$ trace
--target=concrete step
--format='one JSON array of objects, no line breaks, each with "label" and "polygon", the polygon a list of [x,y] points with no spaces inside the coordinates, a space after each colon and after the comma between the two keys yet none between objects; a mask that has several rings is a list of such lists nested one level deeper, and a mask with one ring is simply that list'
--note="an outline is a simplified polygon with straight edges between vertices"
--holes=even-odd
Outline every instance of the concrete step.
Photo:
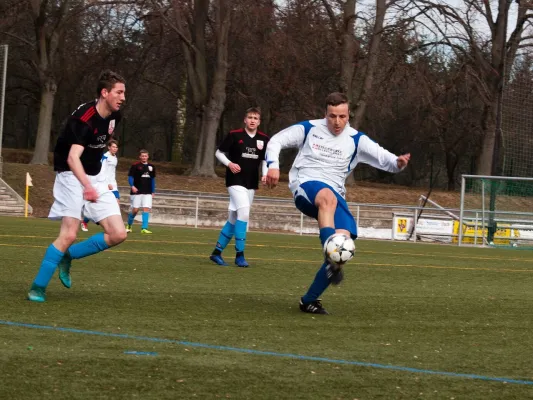
[{"label": "concrete step", "polygon": [[[5,215],[24,215],[24,200],[15,192],[7,185],[7,183],[0,179],[0,214]],[[31,205],[27,211],[31,214],[32,210]]]},{"label": "concrete step", "polygon": [[1,205],[0,203],[0,212],[9,213],[24,213],[24,207],[16,206],[11,206]]},{"label": "concrete step", "polygon": [[7,205],[16,205],[21,204],[15,199],[9,198],[5,198],[5,199],[0,198],[0,204]]}]

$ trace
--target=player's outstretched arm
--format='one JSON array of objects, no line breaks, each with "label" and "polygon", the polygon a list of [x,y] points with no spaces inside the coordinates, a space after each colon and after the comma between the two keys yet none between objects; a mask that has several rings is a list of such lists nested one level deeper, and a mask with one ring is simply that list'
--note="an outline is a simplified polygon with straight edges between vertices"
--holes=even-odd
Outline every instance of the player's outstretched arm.
[{"label": "player's outstretched arm", "polygon": [[410,156],[411,155],[405,154],[399,157],[385,149],[365,135],[362,135],[359,141],[357,156],[359,162],[365,163],[379,169],[389,172],[396,173],[401,171],[408,163]]},{"label": "player's outstretched arm", "polygon": [[305,139],[305,130],[303,126],[299,124],[287,128],[274,135],[269,141],[267,145],[265,156],[268,168],[279,169],[279,155],[282,150],[288,148],[297,148],[301,147]]},{"label": "player's outstretched arm", "polygon": [[404,154],[398,157],[397,162],[397,164],[398,168],[403,169],[408,165],[410,158],[410,153],[406,153],[408,154]]}]

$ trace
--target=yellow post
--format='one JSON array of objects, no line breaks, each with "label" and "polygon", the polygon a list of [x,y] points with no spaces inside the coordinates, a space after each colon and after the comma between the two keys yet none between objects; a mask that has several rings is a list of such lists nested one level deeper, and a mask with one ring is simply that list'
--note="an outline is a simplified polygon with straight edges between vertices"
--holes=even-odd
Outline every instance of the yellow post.
[{"label": "yellow post", "polygon": [[27,219],[28,213],[29,195],[29,187],[32,186],[33,186],[31,177],[30,177],[29,173],[26,173],[26,189],[25,208],[25,216]]},{"label": "yellow post", "polygon": [[29,192],[29,187],[30,186],[26,185],[26,189],[25,206],[25,215],[26,219],[28,215],[28,210]]}]

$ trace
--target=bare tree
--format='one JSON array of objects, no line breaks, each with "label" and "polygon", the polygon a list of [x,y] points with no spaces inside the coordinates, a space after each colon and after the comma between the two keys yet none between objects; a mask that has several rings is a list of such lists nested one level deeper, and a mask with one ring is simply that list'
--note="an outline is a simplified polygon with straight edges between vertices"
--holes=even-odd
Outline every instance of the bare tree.
[{"label": "bare tree", "polygon": [[[80,20],[79,18],[91,8],[100,7],[116,4],[133,4],[135,0],[115,0],[95,2],[88,2],[77,0],[60,0],[56,1],[42,0],[25,0],[14,3],[18,10],[17,17],[20,22],[26,18],[30,20],[33,27],[33,37],[28,29],[23,35],[14,35],[4,31],[0,33],[9,35],[28,46],[32,55],[31,64],[39,83],[40,89],[40,106],[35,148],[31,164],[48,164],[48,155],[53,117],[54,103],[60,77],[61,61],[66,58],[63,53],[67,52],[66,39],[66,33],[73,30]],[[108,13],[107,8],[104,14]]]},{"label": "bare tree", "polygon": [[[339,89],[347,94],[350,104],[350,123],[356,129],[360,127],[366,112],[368,101],[368,97],[371,92],[380,51],[380,46],[383,34],[385,15],[390,5],[394,3],[394,0],[375,0],[375,12],[372,19],[373,23],[370,29],[368,46],[365,50],[361,50],[361,44],[356,36],[356,22],[357,18],[356,7],[356,0],[339,1],[342,12],[342,24],[338,26],[338,17],[329,0],[321,0],[330,19],[331,25],[337,39],[340,58],[340,70]],[[353,173],[348,176],[348,183],[355,181]]]},{"label": "bare tree", "polygon": [[[342,9],[342,24],[338,26],[338,17],[330,1],[322,0],[329,17],[337,39],[340,58],[340,73],[339,86],[340,90],[347,94],[351,105],[351,123],[355,128],[359,127],[364,117],[368,101],[368,97],[371,92],[378,60],[384,28],[385,15],[390,6],[394,4],[395,0],[375,0],[374,14],[371,19],[373,22],[370,28],[368,47],[362,52],[361,45],[356,36],[356,0],[338,1]],[[358,64],[358,59],[364,61]]]},{"label": "bare tree", "polygon": [[[216,143],[216,134],[220,119],[225,106],[226,94],[226,83],[228,68],[228,39],[233,5],[226,1],[220,0],[196,0],[189,2],[178,0],[172,0],[168,8],[159,2],[154,2],[158,8],[159,14],[179,38],[180,48],[184,58],[196,116],[195,127],[198,136],[195,161],[190,175],[209,176],[216,176],[214,156]],[[211,55],[209,44],[215,45],[211,50],[214,54],[212,78],[210,78],[207,65]],[[207,35],[212,33],[212,38]]]},{"label": "bare tree", "polygon": [[[497,120],[501,104],[501,96],[506,66],[512,66],[518,50],[528,38],[524,33],[527,25],[533,18],[533,3],[529,1],[516,1],[515,19],[509,26],[514,28],[508,37],[507,33],[508,21],[511,17],[512,0],[498,0],[493,2],[472,0],[463,0],[462,6],[456,7],[439,0],[413,0],[411,4],[420,21],[424,24],[424,29],[429,29],[433,36],[425,45],[430,46],[445,45],[462,57],[469,59],[472,66],[472,77],[477,80],[477,89],[484,102],[481,120],[483,136],[476,167],[477,174],[490,175],[493,171],[493,157],[500,138],[497,132]],[[484,22],[485,29],[475,23],[480,16]]]}]

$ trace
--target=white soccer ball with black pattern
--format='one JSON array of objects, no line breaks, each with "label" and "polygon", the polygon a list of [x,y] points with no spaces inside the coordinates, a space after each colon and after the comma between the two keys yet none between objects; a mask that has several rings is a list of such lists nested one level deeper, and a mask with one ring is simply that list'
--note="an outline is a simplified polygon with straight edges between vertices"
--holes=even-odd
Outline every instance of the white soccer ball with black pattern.
[{"label": "white soccer ball with black pattern", "polygon": [[333,263],[337,265],[342,265],[353,258],[355,251],[355,244],[353,240],[349,237],[343,234],[336,233],[329,237],[326,241],[324,245],[324,254],[328,262]]}]

